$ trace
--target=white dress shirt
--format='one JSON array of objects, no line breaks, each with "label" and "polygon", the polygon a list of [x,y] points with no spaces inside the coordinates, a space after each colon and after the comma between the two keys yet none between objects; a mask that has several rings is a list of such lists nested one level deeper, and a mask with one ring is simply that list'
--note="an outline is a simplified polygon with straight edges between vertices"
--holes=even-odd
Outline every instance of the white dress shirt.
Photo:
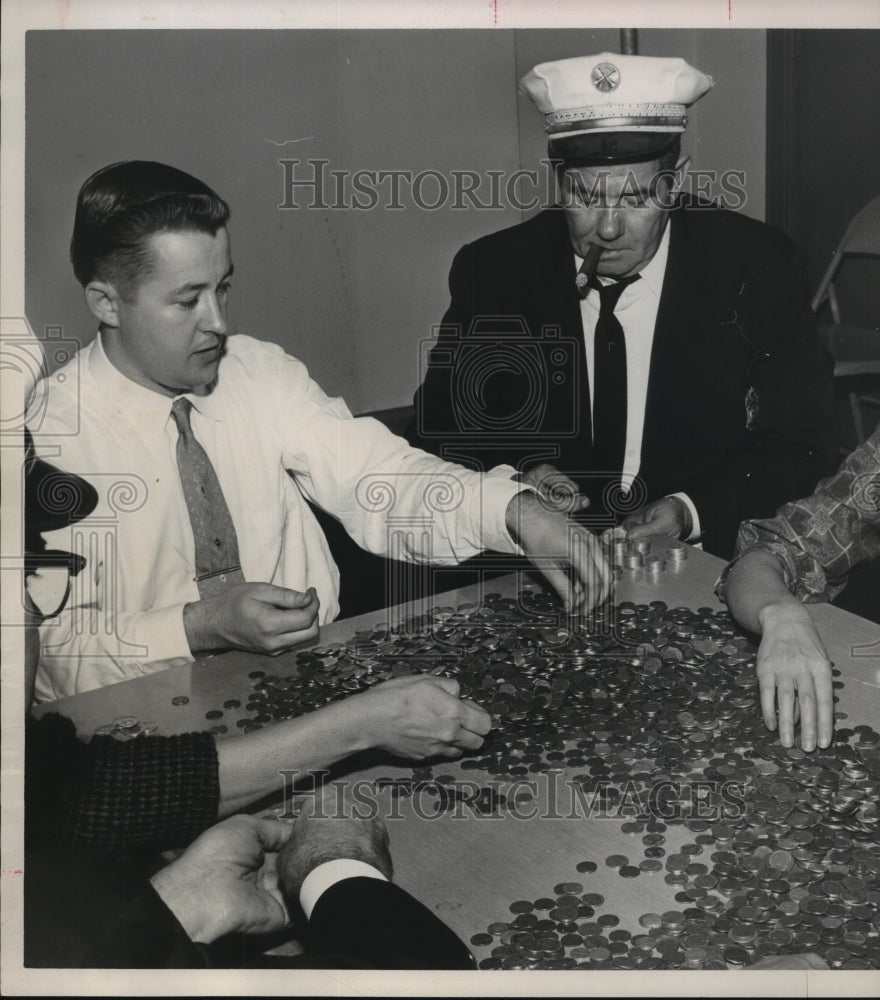
[{"label": "white dress shirt", "polygon": [[[507,480],[484,476],[412,448],[373,418],[353,418],[343,400],[326,396],[301,363],[272,344],[238,334],[228,338],[214,391],[205,396],[191,395],[193,432],[213,462],[237,532],[242,570],[247,581],[269,583],[302,591],[313,585],[320,600],[320,625],[338,615],[339,575],[326,540],[304,497],[338,517],[357,543],[368,550],[411,560],[453,564],[489,548],[504,552],[519,552],[505,526],[506,505],[522,487]],[[200,599],[194,577],[194,540],[176,462],[177,427],[170,415],[173,400],[130,381],[110,363],[99,337],[39,387],[44,410],[32,428],[38,454],[64,470],[79,473],[97,488],[100,499],[95,512],[76,526],[46,535],[48,547],[75,550],[87,557],[86,568],[75,578],[68,610],[43,626],[36,697],[48,701],[192,660],[182,621],[183,605]]]},{"label": "white dress shirt", "polygon": [[[669,228],[667,224],[655,255],[640,273],[640,279],[623,289],[614,312],[623,330],[626,344],[627,386],[627,428],[624,460],[621,479],[623,490],[628,491],[640,468],[653,338],[669,251]],[[585,343],[590,399],[594,402],[594,337],[600,309],[600,294],[592,288],[580,304]],[[676,493],[689,508],[693,521],[693,527],[688,541],[700,535],[699,517],[694,504],[685,493]],[[576,270],[582,265],[584,259],[575,253]],[[599,276],[600,283],[609,284],[615,280]]]}]

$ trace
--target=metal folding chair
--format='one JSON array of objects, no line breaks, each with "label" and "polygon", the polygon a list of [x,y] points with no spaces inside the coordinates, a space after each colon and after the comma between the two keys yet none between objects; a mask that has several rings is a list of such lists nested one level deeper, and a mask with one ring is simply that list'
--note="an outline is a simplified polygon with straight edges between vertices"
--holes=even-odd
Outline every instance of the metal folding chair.
[{"label": "metal folding chair", "polygon": [[[840,302],[835,280],[844,258],[849,255],[864,255],[880,257],[880,196],[869,202],[851,220],[812,300],[812,309],[817,313],[827,299],[833,323],[819,325],[820,332],[834,361],[834,378],[842,378],[863,375],[880,375],[880,316],[873,326],[843,321],[841,314]],[[880,406],[880,398],[849,391],[848,395],[856,436],[860,444],[866,439],[861,405]]]}]

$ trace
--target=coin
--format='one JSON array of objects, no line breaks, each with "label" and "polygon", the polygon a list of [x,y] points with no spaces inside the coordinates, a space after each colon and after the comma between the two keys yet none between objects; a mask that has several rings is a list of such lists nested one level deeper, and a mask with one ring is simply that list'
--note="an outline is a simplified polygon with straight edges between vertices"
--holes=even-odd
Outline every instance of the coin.
[{"label": "coin", "polygon": [[189,703],[189,698],[183,695],[179,695],[172,698],[172,704],[176,706],[184,705]]},{"label": "coin", "polygon": [[583,893],[584,887],[581,883],[575,882],[566,882],[557,885],[554,890],[557,894],[562,894],[569,895]]},{"label": "coin", "polygon": [[745,949],[735,946],[730,946],[725,949],[723,953],[724,961],[729,965],[739,968],[745,967],[749,961],[749,954]]}]

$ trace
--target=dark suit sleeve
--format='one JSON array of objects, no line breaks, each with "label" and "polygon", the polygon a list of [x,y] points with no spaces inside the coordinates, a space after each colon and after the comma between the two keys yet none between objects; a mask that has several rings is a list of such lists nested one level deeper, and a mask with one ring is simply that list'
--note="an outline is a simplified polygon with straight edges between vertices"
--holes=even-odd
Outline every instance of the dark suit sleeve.
[{"label": "dark suit sleeve", "polygon": [[305,964],[314,967],[341,967],[373,969],[475,969],[473,958],[463,942],[432,912],[397,885],[371,878],[354,877],[338,882],[324,892],[316,904],[309,920]]},{"label": "dark suit sleeve", "polygon": [[96,938],[83,963],[86,967],[103,968],[205,968],[211,966],[210,947],[192,942],[174,915],[151,886],[147,886],[105,929],[102,935]]},{"label": "dark suit sleeve", "polygon": [[194,944],[148,882],[149,859],[135,855],[115,856],[93,847],[55,847],[26,848],[24,879],[24,958],[26,967],[43,968],[199,968],[209,964],[207,947]]},{"label": "dark suit sleeve", "polygon": [[739,333],[752,347],[753,356],[746,380],[758,392],[758,426],[741,444],[729,447],[720,467],[677,485],[694,501],[702,523],[704,548],[726,558],[732,554],[739,522],[748,518],[771,516],[782,503],[811,492],[818,480],[832,471],[834,464],[831,434],[833,421],[832,363],[820,340],[809,301],[809,285],[805,267],[792,245],[778,241],[756,251],[734,307]]}]

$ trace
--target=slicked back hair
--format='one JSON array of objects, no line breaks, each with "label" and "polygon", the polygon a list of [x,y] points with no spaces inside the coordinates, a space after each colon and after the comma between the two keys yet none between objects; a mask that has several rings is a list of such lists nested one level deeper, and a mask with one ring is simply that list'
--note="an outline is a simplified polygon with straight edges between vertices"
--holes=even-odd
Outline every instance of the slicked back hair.
[{"label": "slicked back hair", "polygon": [[192,175],[162,163],[136,160],[116,163],[103,168],[89,177],[82,186],[78,195],[70,255],[75,275],[83,286],[96,279],[111,283],[126,301],[135,300],[139,282],[150,269],[148,241],[151,236],[163,232],[204,232],[213,235],[229,221],[229,207],[213,190]]}]

